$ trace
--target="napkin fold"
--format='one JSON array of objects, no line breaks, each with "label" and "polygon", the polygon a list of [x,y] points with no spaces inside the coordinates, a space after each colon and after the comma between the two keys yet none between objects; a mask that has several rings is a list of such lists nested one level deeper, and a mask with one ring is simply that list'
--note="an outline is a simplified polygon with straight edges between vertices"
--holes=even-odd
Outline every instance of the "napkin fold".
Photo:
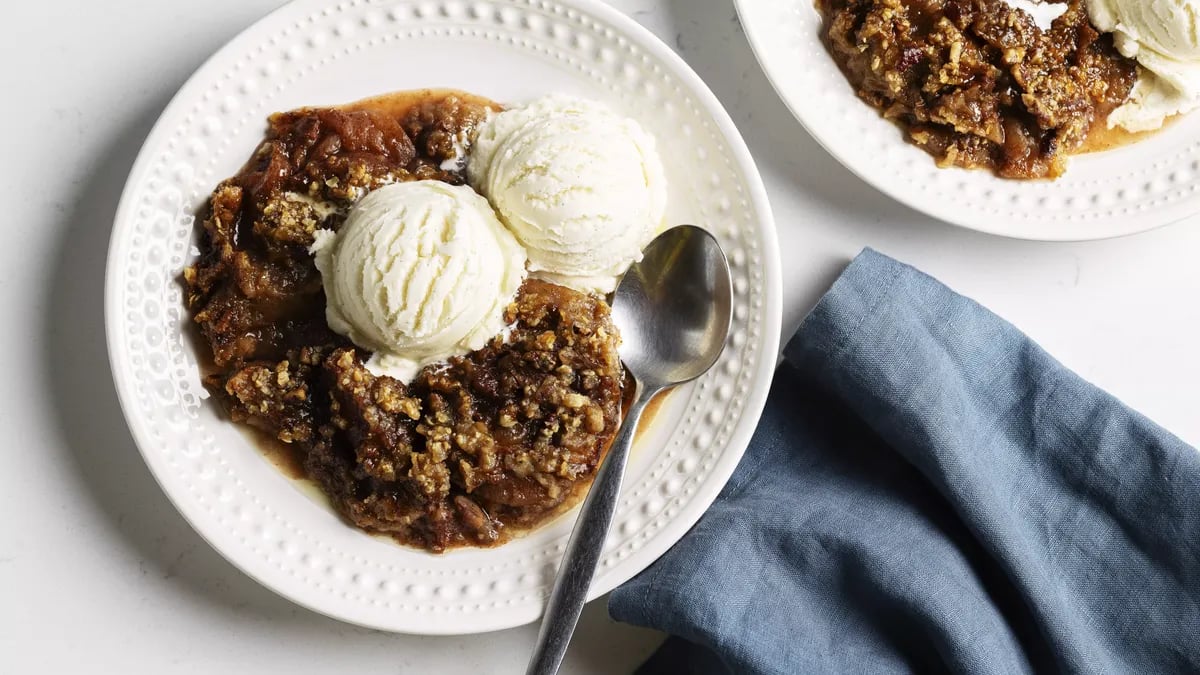
[{"label": "napkin fold", "polygon": [[653,566],[611,594],[609,610],[614,618],[675,635],[640,672],[692,673],[1200,673],[1200,453],[1068,370],[1011,325],[919,271],[868,249],[853,261],[788,344],[759,427],[734,477],[695,528]]}]

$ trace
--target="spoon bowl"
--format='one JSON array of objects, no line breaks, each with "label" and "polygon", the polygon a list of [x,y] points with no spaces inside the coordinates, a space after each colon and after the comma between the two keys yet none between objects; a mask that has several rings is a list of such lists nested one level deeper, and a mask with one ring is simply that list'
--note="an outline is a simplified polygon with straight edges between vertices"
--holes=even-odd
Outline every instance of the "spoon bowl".
[{"label": "spoon bowl", "polygon": [[612,304],[613,319],[622,335],[621,357],[628,370],[646,387],[666,387],[695,379],[711,368],[724,348],[732,316],[732,291],[729,267],[723,252],[712,235],[699,227],[684,225],[670,229],[652,241],[644,251],[642,260],[631,267],[623,277],[615,292]]},{"label": "spoon bowl", "polygon": [[728,263],[715,237],[701,228],[684,224],[663,232],[644,249],[642,260],[632,265],[618,284],[612,303],[613,320],[621,334],[620,356],[635,385],[635,397],[600,467],[582,507],[564,555],[545,612],[535,649],[527,670],[527,675],[552,675],[557,672],[581,612],[615,510],[626,465],[639,422],[648,402],[660,391],[696,379],[712,367],[724,348],[732,317],[732,288]]}]

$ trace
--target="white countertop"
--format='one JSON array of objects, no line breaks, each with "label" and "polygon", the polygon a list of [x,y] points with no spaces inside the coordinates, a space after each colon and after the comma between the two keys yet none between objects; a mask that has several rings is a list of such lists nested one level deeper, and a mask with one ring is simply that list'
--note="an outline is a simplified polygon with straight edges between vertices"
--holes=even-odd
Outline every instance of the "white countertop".
[{"label": "white countertop", "polygon": [[[351,627],[301,609],[253,583],[211,550],[169,505],[141,461],[119,412],[107,365],[101,303],[106,245],[119,192],[141,142],[171,95],[208,54],[274,6],[279,0],[210,0],[196,3],[110,0],[86,3],[25,2],[7,9],[0,129],[8,153],[0,162],[8,243],[0,249],[0,304],[8,318],[0,334],[0,353],[9,354],[0,394],[0,428],[5,434],[0,503],[0,672],[315,673],[350,667],[356,672],[520,673],[536,627],[465,638],[415,638]],[[1200,361],[1194,352],[1200,325],[1200,218],[1136,237],[1084,244],[1043,244],[1004,240],[952,228],[905,209],[861,182],[824,153],[788,114],[756,65],[729,0],[615,0],[615,4],[672,44],[725,102],[759,163],[774,208],[784,257],[784,335],[788,335],[850,257],[867,245],[916,265],[1014,322],[1071,367],[1195,445],[1200,443],[1200,415],[1196,414]],[[564,673],[627,673],[655,647],[659,635],[610,622],[601,602],[587,610]]]}]

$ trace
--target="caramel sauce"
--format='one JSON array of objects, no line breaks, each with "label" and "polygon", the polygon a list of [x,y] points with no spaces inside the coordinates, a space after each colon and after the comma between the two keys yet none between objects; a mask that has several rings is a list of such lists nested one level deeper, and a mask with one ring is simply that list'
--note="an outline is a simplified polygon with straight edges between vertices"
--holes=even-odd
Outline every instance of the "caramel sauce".
[{"label": "caramel sauce", "polygon": [[660,409],[674,389],[669,389],[660,392],[651,399],[644,410],[642,417],[641,422],[635,435],[635,443],[640,442],[652,424]]},{"label": "caramel sauce", "polygon": [[452,88],[428,88],[422,89],[398,91],[370,97],[333,107],[342,111],[351,112],[358,110],[368,110],[385,113],[401,119],[415,106],[425,102],[453,96],[467,103],[473,103],[499,111],[503,109],[502,105],[485,97]]},{"label": "caramel sauce", "polygon": [[1138,132],[1132,132],[1119,127],[1109,128],[1104,119],[1099,120],[1093,125],[1084,142],[1075,152],[1075,154],[1086,154],[1102,152],[1116,149],[1139,142],[1157,134],[1175,122],[1181,116],[1177,115],[1166,119],[1161,127],[1153,130]]},{"label": "caramel sauce", "polygon": [[[635,435],[635,443],[640,442],[650,427],[651,423],[673,388],[661,391],[648,402],[642,414],[641,420]],[[634,401],[635,387],[632,375],[626,369],[622,389],[623,398],[622,403],[622,421],[626,417]]]},{"label": "caramel sauce", "polygon": [[241,426],[264,457],[290,480],[309,480],[304,467],[304,452],[303,448],[295,444],[286,443],[267,433],[258,429]]}]

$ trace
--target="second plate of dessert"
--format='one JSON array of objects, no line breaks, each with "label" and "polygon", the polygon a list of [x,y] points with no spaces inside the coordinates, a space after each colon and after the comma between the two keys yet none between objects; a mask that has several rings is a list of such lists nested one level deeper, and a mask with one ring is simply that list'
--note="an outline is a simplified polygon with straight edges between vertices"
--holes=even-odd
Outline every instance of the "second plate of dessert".
[{"label": "second plate of dessert", "polygon": [[760,178],[737,131],[710,91],[667,47],[627,17],[593,0],[364,2],[298,0],[260,21],[212,57],[181,90],[152,131],[130,175],[114,226],[108,267],[106,314],[114,379],[131,431],[155,477],[187,520],[222,554],[260,582],[297,602],[343,620],[386,630],[433,634],[473,633],[519,625],[538,617],[573,523],[566,511],[585,487],[621,415],[621,368],[604,295],[654,232],[672,224],[700,224],[718,236],[734,271],[734,326],[724,354],[712,373],[665,399],[635,445],[626,485],[593,587],[596,596],[642,570],[692,527],[732,473],[757,423],[774,369],[780,329],[780,271],[773,223]]},{"label": "second plate of dessert", "polygon": [[[908,0],[850,3],[837,0],[741,1],[737,4],[742,23],[760,61],[783,100],[818,142],[857,175],[897,200],[940,219],[976,230],[1019,238],[1045,240],[1087,240],[1131,234],[1180,220],[1200,211],[1200,114],[1188,114],[1200,98],[1200,62],[1185,59],[1200,52],[1185,32],[1170,29],[1176,19],[1185,27],[1187,16],[1165,11],[1124,18],[1125,4],[1108,0],[1045,4],[999,0],[987,4]],[[1163,25],[1142,32],[1141,43],[1118,27],[1151,16],[1163,17]]]}]

